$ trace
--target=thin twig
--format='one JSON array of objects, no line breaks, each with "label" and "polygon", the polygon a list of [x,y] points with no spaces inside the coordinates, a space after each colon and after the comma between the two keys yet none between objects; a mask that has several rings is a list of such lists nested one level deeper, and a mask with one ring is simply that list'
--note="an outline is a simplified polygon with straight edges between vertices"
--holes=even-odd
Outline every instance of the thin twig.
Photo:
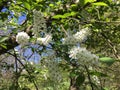
[{"label": "thin twig", "polygon": [[62,30],[65,32],[66,36],[69,36],[65,29],[64,28],[62,24],[61,26]]},{"label": "thin twig", "polygon": [[111,41],[111,40],[106,37],[105,34],[101,33],[101,34],[107,41],[109,45],[113,50],[114,56],[119,59],[119,56],[117,55],[117,51],[115,47]]},{"label": "thin twig", "polygon": [[[26,70],[31,78],[32,76],[28,69],[27,70],[25,66],[21,61],[21,60],[18,59],[17,56],[12,54],[13,53],[7,52],[9,54],[17,58],[15,59],[22,65],[24,69],[26,69]],[[36,89],[37,90],[39,90],[34,80],[30,78],[34,85]]]},{"label": "thin twig", "polygon": [[87,73],[90,84],[90,85],[92,89],[93,90],[94,90],[94,88],[92,84],[92,81],[90,77],[90,73],[86,65],[84,65],[85,68]]},{"label": "thin twig", "polygon": [[18,67],[17,62],[17,57],[14,49],[15,62],[15,64],[16,68],[15,66],[16,70],[16,75],[18,71],[17,72]]}]

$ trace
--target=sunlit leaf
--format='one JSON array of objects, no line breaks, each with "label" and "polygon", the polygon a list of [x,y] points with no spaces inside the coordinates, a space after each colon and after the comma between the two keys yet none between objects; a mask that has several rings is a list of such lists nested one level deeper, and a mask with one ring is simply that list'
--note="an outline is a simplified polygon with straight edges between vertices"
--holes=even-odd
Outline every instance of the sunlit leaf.
[{"label": "sunlit leaf", "polygon": [[84,3],[85,4],[93,2],[95,2],[95,0],[85,0]]},{"label": "sunlit leaf", "polygon": [[64,18],[63,15],[56,15],[51,18],[57,19]]},{"label": "sunlit leaf", "polygon": [[71,13],[66,13],[62,15],[56,15],[51,18],[57,19],[64,18],[65,18],[76,15],[78,13],[76,12],[69,12]]},{"label": "sunlit leaf", "polygon": [[75,16],[77,13],[78,12],[71,12],[71,16]]},{"label": "sunlit leaf", "polygon": [[36,0],[37,3],[40,2],[44,1],[42,0]]},{"label": "sunlit leaf", "polygon": [[53,4],[49,4],[50,7],[53,7],[55,5]]},{"label": "sunlit leaf", "polygon": [[103,57],[99,59],[102,63],[104,63],[108,65],[112,65],[115,61],[113,58],[109,57]]},{"label": "sunlit leaf", "polygon": [[102,76],[100,77],[105,77],[109,76],[101,72],[93,71],[89,73],[92,75],[94,75],[99,77]]},{"label": "sunlit leaf", "polygon": [[109,88],[105,87],[104,87],[100,90],[109,90]]},{"label": "sunlit leaf", "polygon": [[5,49],[7,49],[6,45],[4,44],[0,44],[0,48],[1,47]]},{"label": "sunlit leaf", "polygon": [[27,8],[29,11],[31,7],[29,3],[25,2],[23,3],[26,9]]},{"label": "sunlit leaf", "polygon": [[59,1],[55,4],[60,5],[61,3],[61,1]]},{"label": "sunlit leaf", "polygon": [[95,2],[97,3],[92,3],[92,5],[101,6],[108,6],[106,3],[102,2]]},{"label": "sunlit leaf", "polygon": [[0,43],[1,43],[8,39],[8,37],[0,37]]}]

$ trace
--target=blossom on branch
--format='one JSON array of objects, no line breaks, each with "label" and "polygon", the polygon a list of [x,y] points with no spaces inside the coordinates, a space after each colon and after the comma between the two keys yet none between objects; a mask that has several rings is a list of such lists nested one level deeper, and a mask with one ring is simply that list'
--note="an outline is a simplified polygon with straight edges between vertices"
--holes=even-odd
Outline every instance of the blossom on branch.
[{"label": "blossom on branch", "polygon": [[76,42],[82,42],[86,40],[88,35],[90,34],[89,28],[87,27],[88,28],[81,29],[81,30],[72,36],[75,38]]},{"label": "blossom on branch", "polygon": [[19,32],[16,36],[16,42],[22,45],[24,45],[28,43],[30,38],[30,36],[25,32]]},{"label": "blossom on branch", "polygon": [[69,57],[72,59],[78,59],[78,62],[82,64],[82,63],[87,64],[97,64],[98,62],[99,57],[94,54],[93,54],[87,50],[86,49],[86,48],[77,47],[73,47],[69,52]]},{"label": "blossom on branch", "polygon": [[47,45],[52,41],[52,37],[49,33],[48,35],[45,36],[47,37],[42,38],[41,37],[36,39],[38,40],[36,42],[39,44]]},{"label": "blossom on branch", "polygon": [[88,27],[86,28],[81,29],[79,32],[77,32],[74,34],[70,36],[68,36],[68,37],[63,39],[63,44],[70,45],[75,45],[77,43],[82,43],[83,42],[88,38],[86,37],[90,35],[90,29]]},{"label": "blossom on branch", "polygon": [[76,41],[74,37],[73,36],[69,36],[66,38],[61,39],[63,40],[63,44],[70,45],[75,45],[76,43]]}]

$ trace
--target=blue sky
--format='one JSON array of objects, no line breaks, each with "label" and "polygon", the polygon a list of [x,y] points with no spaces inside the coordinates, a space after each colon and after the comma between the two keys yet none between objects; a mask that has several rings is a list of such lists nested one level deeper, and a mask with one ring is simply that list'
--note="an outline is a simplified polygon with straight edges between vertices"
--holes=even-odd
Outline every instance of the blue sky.
[{"label": "blue sky", "polygon": [[[20,15],[20,17],[19,15],[17,21],[20,26],[27,18],[25,13],[21,12]],[[40,55],[36,52],[34,52],[34,53],[29,60],[30,61],[35,61],[33,62],[38,63],[40,59]],[[8,16],[8,20],[11,20],[11,18],[14,18],[14,12],[10,11],[7,10],[9,9],[6,8],[4,8],[0,11],[2,12],[10,12],[10,15]],[[32,48],[28,48],[24,50],[26,51],[25,52],[24,55],[28,57],[33,53],[31,49]],[[14,48],[18,50],[20,51],[21,48],[19,47],[21,46],[18,46]],[[32,47],[35,48],[35,46]]]},{"label": "blue sky", "polygon": [[[26,14],[22,12],[21,12],[19,17],[18,18],[18,24],[21,25],[26,19]],[[14,12],[10,11],[6,8],[4,8],[0,11],[3,12],[10,12],[10,15],[8,17],[9,20],[14,17]]]},{"label": "blue sky", "polygon": [[[39,62],[41,57],[40,57],[39,53],[35,52],[32,51],[31,48],[27,48],[23,50],[26,50],[24,52],[24,56],[28,57],[33,53],[34,53],[29,60],[30,61],[35,61],[33,62],[38,63]],[[20,26],[27,18],[25,13],[23,11],[22,13],[21,11],[20,16],[19,15],[17,21]],[[14,18],[14,12],[10,11],[7,10],[9,9],[6,8],[4,8],[0,11],[4,12],[10,12],[10,16],[9,14],[8,19],[9,20],[12,18]],[[39,46],[37,45],[33,45],[30,47],[35,48],[37,48],[37,50]],[[20,53],[20,48],[21,50],[20,46],[18,46],[14,48],[17,49]],[[42,57],[43,56],[47,55],[47,53],[42,53]],[[51,54],[53,53],[51,52],[50,52]],[[49,45],[48,47],[50,47]]]},{"label": "blue sky", "polygon": [[27,18],[25,13],[21,13],[21,17],[20,15],[18,19],[18,24],[20,24],[21,25]]}]

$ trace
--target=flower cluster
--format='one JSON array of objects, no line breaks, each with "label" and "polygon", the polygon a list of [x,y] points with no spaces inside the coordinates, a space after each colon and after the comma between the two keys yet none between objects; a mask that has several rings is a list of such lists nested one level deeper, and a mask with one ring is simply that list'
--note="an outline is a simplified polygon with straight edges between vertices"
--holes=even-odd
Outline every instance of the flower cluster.
[{"label": "flower cluster", "polygon": [[39,44],[48,45],[52,40],[52,36],[49,34],[47,35],[43,38],[37,38],[37,41],[35,41]]},{"label": "flower cluster", "polygon": [[17,43],[22,44],[20,45],[24,45],[27,44],[30,38],[28,34],[25,32],[20,32],[16,35],[16,39]]},{"label": "flower cluster", "polygon": [[45,60],[47,59],[44,60],[44,65],[48,68],[48,72],[50,80],[51,80],[55,83],[59,83],[61,81],[62,77],[59,69],[57,60],[52,56],[53,57],[49,56],[49,59]]},{"label": "flower cluster", "polygon": [[74,37],[72,36],[68,36],[68,37],[63,39],[63,44],[72,45],[76,43],[76,41]]},{"label": "flower cluster", "polygon": [[86,49],[86,48],[77,47],[73,47],[69,52],[69,57],[73,59],[78,59],[79,64],[80,63],[84,63],[85,65],[88,64],[93,64],[91,65],[95,64],[98,64],[98,58],[99,60],[98,56],[97,56],[94,54],[93,54],[87,50]]},{"label": "flower cluster", "polygon": [[81,30],[72,36],[75,38],[76,42],[82,42],[86,40],[88,35],[90,34],[89,31],[89,29],[87,28],[85,28]]},{"label": "flower cluster", "polygon": [[67,36],[69,37],[63,39],[63,44],[65,44],[70,45],[68,44],[73,45],[76,43],[80,43],[86,40],[88,35],[90,34],[90,32],[89,28],[86,28],[82,29],[78,32],[71,36]]},{"label": "flower cluster", "polygon": [[92,77],[93,81],[99,84],[100,84],[100,81],[98,77],[94,75]]},{"label": "flower cluster", "polygon": [[35,37],[39,37],[40,30],[41,31],[46,31],[47,26],[46,28],[46,22],[44,18],[42,13],[40,12],[35,10],[33,13],[34,17],[33,15],[33,33]]}]

